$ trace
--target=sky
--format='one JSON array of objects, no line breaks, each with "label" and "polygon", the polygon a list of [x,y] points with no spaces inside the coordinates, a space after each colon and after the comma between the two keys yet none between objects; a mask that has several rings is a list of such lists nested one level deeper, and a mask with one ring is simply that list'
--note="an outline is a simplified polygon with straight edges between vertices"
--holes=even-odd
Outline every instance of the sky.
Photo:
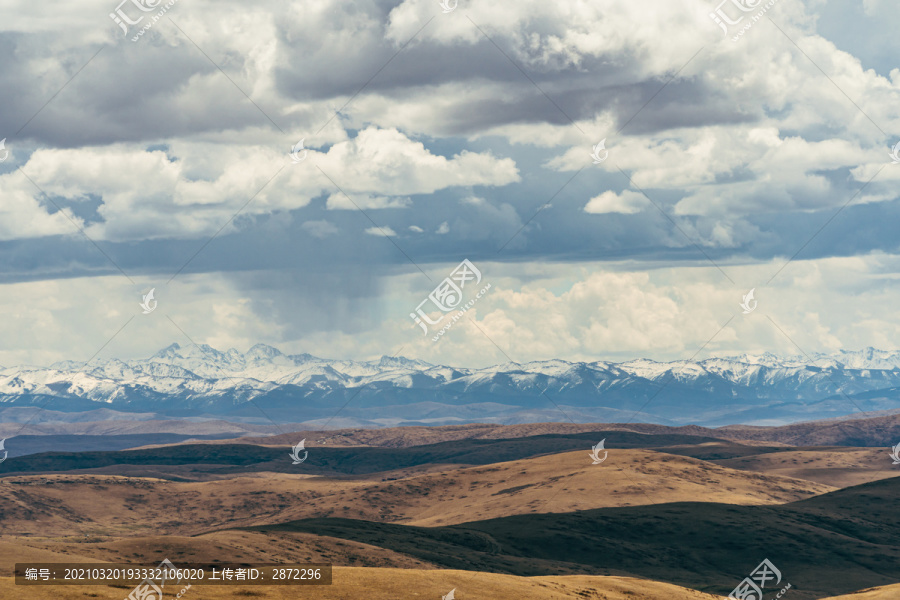
[{"label": "sky", "polygon": [[173,342],[245,350],[258,342],[324,357],[366,360],[392,354],[463,367],[538,360],[673,360],[745,353],[801,354],[868,347],[898,350],[900,162],[889,155],[900,140],[900,13],[890,0],[750,0],[538,1],[438,0],[255,2],[180,0],[86,0],[80,3],[7,1],[0,8],[0,250],[0,366],[148,356]]}]

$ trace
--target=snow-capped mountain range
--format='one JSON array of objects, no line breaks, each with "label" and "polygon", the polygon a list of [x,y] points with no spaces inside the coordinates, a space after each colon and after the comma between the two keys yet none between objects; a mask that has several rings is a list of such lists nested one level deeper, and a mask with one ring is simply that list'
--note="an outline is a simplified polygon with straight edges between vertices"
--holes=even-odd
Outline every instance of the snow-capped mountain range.
[{"label": "snow-capped mountain range", "polygon": [[443,424],[478,421],[507,423],[545,421],[690,423],[711,426],[733,423],[772,424],[843,416],[860,412],[900,409],[900,353],[873,349],[806,356],[747,355],[692,361],[658,362],[642,359],[619,363],[554,360],[504,364],[478,369],[436,365],[400,357],[384,357],[375,361],[326,360],[308,354],[286,355],[274,347],[259,344],[242,353],[234,349],[222,352],[205,345],[185,347],[174,344],[146,359],[124,361],[115,359],[89,364],[63,362],[47,367],[0,367],[0,406],[41,406],[68,412],[108,408],[129,412],[151,412],[170,417],[206,415],[236,419],[304,422],[321,425],[338,417],[343,425]]}]

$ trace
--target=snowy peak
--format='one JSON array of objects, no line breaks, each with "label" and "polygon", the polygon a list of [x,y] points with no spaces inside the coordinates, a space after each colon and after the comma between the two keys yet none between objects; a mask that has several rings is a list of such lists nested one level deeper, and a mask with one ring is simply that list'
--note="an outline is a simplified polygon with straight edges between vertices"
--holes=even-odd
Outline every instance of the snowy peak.
[{"label": "snowy peak", "polygon": [[178,353],[181,347],[178,343],[173,343],[154,354],[150,359],[159,359],[163,360],[178,356]]},{"label": "snowy peak", "polygon": [[[683,361],[662,362],[646,359],[637,359],[619,363],[602,362],[574,362],[558,359],[520,363],[512,362],[476,369],[431,364],[418,359],[389,356],[366,362],[324,359],[308,354],[287,355],[277,348],[260,342],[243,353],[233,348],[223,352],[205,344],[197,346],[174,343],[143,360],[109,360],[88,365],[75,361],[61,361],[49,369],[64,372],[89,372],[96,376],[116,380],[126,380],[143,376],[170,377],[187,377],[191,373],[199,377],[215,379],[237,376],[271,382],[287,379],[295,382],[306,373],[334,376],[341,375],[351,379],[383,378],[393,373],[441,373],[440,380],[454,372],[455,378],[472,377],[483,381],[514,376],[531,380],[535,376],[553,379],[581,380],[595,378],[637,377],[653,381],[674,377],[682,382],[713,377],[744,385],[757,384],[760,380],[796,376],[800,372],[817,373],[824,369],[867,371],[900,371],[900,352],[867,348],[856,351],[841,350],[832,354],[781,357],[771,353],[705,359],[701,361]],[[47,370],[38,368],[10,367],[2,371],[8,374]]]},{"label": "snowy peak", "polygon": [[410,359],[403,357],[394,357],[383,355],[376,364],[382,368],[403,368],[419,370],[425,370],[435,366],[417,359]]},{"label": "snowy peak", "polygon": [[878,350],[870,347],[857,351],[848,351],[842,350],[830,355],[818,355],[813,357],[819,362],[832,366],[854,369],[868,369],[889,370],[900,369],[900,352]]},{"label": "snowy peak", "polygon": [[779,357],[771,353],[667,362],[639,359],[622,362],[576,362],[558,359],[518,363],[512,362],[481,368],[468,368],[431,364],[414,358],[386,356],[370,361],[324,359],[308,354],[287,355],[273,346],[258,343],[245,352],[175,343],[144,359],[95,361],[88,365],[74,361],[62,361],[50,367],[10,367],[0,370],[0,401],[9,405],[31,405],[48,397],[145,411],[194,409],[230,411],[246,400],[271,401],[278,410],[295,410],[309,419],[309,411],[321,410],[326,418],[350,399],[370,412],[387,411],[380,418],[398,419],[401,406],[416,407],[431,418],[466,418],[454,406],[472,406],[476,417],[485,406],[504,414],[505,407],[518,405],[543,410],[549,404],[583,408],[563,411],[568,415],[588,415],[587,409],[610,410],[628,420],[651,399],[656,418],[676,422],[700,414],[704,418],[744,422],[755,417],[765,423],[776,410],[802,420],[817,415],[838,416],[850,394],[874,410],[894,409],[900,396],[900,352],[869,349],[812,355]]},{"label": "snowy peak", "polygon": [[[268,345],[259,343],[249,349],[247,353],[244,355],[246,359],[255,361],[270,360],[275,358],[284,356],[284,354],[278,349]],[[231,351],[237,352],[236,350],[232,349]]]}]

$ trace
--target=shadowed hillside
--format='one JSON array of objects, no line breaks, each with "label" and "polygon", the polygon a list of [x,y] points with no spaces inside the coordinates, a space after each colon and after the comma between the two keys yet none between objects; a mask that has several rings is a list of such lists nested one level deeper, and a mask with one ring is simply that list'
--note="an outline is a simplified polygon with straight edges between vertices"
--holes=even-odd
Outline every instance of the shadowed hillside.
[{"label": "shadowed hillside", "polygon": [[900,516],[896,500],[900,492],[900,478],[892,478],[781,506],[734,506],[706,503],[690,503],[602,509],[562,514],[521,515],[444,527],[427,528],[339,519],[313,519],[251,529],[261,531],[301,531],[373,544],[449,568],[527,575],[601,574],[643,577],[725,595],[764,558],[770,559],[792,585],[791,597],[809,599],[849,592],[867,587],[900,583]]},{"label": "shadowed hillside", "polygon": [[649,435],[620,431],[597,432],[566,435],[556,434],[504,440],[469,439],[403,448],[341,447],[337,448],[307,444],[310,455],[299,470],[287,459],[289,448],[226,443],[210,444],[185,444],[115,452],[43,453],[10,459],[0,467],[0,474],[16,474],[42,472],[62,472],[118,466],[174,466],[195,465],[195,471],[221,474],[264,471],[319,474],[362,475],[428,464],[451,464],[482,465],[574,450],[587,450],[602,438],[606,438],[606,447],[623,449],[664,447],[670,445],[699,444],[718,441],[714,438],[671,434]]}]

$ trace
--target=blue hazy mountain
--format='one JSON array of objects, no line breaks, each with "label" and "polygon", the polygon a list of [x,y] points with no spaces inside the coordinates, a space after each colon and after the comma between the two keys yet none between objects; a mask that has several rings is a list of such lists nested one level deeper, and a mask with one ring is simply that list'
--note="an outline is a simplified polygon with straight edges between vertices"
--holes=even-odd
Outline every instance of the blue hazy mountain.
[{"label": "blue hazy mountain", "polygon": [[659,362],[643,359],[618,363],[553,360],[504,364],[478,369],[438,365],[397,356],[370,361],[331,360],[306,354],[288,355],[273,347],[259,344],[244,353],[233,349],[223,352],[205,345],[185,347],[174,344],[148,358],[128,361],[113,359],[86,365],[69,361],[46,367],[8,367],[0,369],[0,406],[42,406],[56,411],[75,412],[105,408],[127,412],[148,412],[175,417],[214,415],[239,420],[267,420],[303,422],[318,426],[337,417],[333,424],[354,425],[450,424],[476,421],[502,423],[553,421],[596,422],[646,422],[677,425],[690,423],[711,426],[738,423],[765,425],[838,417],[857,413],[900,409],[900,353],[871,349],[799,357],[781,357],[770,354],[712,358],[700,361]]}]

